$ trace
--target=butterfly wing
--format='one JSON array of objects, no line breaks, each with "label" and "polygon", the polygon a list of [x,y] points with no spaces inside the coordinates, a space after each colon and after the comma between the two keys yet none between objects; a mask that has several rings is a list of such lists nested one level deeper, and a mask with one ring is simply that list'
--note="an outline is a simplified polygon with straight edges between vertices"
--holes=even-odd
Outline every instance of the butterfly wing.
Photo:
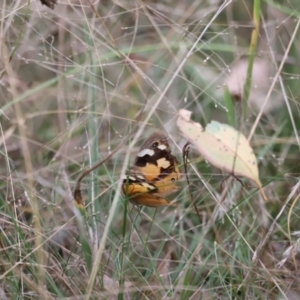
[{"label": "butterfly wing", "polygon": [[170,205],[173,206],[177,206],[177,204],[170,201],[162,197],[155,195],[145,193],[145,194],[136,195],[130,198],[130,200],[133,204],[138,205],[142,205],[150,207],[155,207],[166,206]]},{"label": "butterfly wing", "polygon": [[172,155],[166,136],[160,133],[154,133],[141,147],[136,157],[134,166],[130,170],[129,175],[124,179],[122,189],[124,194],[128,195],[133,203],[153,207],[170,205],[170,202],[162,197],[174,192],[179,188],[173,183],[180,179],[180,171],[177,166],[177,161],[176,157]]}]

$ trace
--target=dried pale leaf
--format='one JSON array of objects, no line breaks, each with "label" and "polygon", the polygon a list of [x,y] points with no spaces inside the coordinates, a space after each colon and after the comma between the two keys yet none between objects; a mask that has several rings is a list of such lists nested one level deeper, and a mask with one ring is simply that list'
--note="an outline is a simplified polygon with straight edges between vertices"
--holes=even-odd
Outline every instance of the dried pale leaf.
[{"label": "dried pale leaf", "polygon": [[[114,279],[104,274],[103,278],[103,289],[109,292],[107,293],[105,299],[116,299],[119,289],[119,282],[118,282]],[[125,300],[130,299],[132,299],[132,293],[131,289],[132,287],[132,283],[128,281],[125,281],[124,284],[123,289],[124,295],[123,295]]]},{"label": "dried pale leaf", "polygon": [[258,168],[256,158],[248,141],[243,134],[237,131],[231,126],[214,121],[207,125],[205,131],[200,124],[190,120],[191,112],[186,110],[180,109],[177,121],[177,126],[183,134],[186,139],[196,146],[198,150],[205,159],[213,165],[230,173],[248,178],[254,182],[258,187],[264,199],[268,200],[262,188],[259,178]]},{"label": "dried pale leaf", "polygon": [[[249,98],[248,105],[257,112],[261,110],[270,86],[271,82],[270,78],[274,78],[276,69],[272,68],[272,64],[266,59],[261,58],[257,58],[254,62],[252,73],[251,85]],[[234,99],[242,99],[243,91],[246,80],[247,71],[248,67],[248,59],[241,59],[234,64],[231,68],[231,72],[228,75],[224,81],[224,83],[228,88],[231,95]],[[272,111],[277,110],[285,103],[283,97],[274,91],[273,91],[272,95],[263,110],[263,113],[267,114]]]}]

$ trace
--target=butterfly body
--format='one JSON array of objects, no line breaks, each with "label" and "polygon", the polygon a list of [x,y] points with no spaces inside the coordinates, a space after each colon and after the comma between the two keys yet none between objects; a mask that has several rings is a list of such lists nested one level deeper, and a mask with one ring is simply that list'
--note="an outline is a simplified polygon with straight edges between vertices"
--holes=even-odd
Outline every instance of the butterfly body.
[{"label": "butterfly body", "polygon": [[159,133],[154,133],[142,146],[139,151],[135,160],[134,164],[130,169],[128,175],[124,177],[122,187],[123,193],[129,197],[131,202],[137,205],[142,205],[152,207],[156,207],[169,205],[176,206],[176,205],[163,197],[174,192],[179,188],[173,183],[180,179],[180,171],[177,166],[178,163],[176,157],[171,152],[166,135]]}]

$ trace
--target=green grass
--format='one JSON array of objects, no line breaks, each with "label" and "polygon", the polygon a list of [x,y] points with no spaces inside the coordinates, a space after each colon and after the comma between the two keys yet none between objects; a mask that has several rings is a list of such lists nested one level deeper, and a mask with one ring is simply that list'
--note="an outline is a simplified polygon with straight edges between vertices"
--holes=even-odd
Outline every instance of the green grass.
[{"label": "green grass", "polygon": [[[299,34],[297,17],[300,12],[297,1],[253,1],[225,2],[224,6],[207,1],[119,2],[108,1],[92,2],[59,2],[52,11],[38,1],[4,1],[1,6],[0,92],[1,110],[0,139],[1,148],[0,233],[0,299],[273,299],[291,299],[292,293],[299,297],[299,161],[299,85],[300,69],[298,55]],[[182,172],[182,149],[185,143],[176,126],[177,112],[183,108],[193,111],[193,119],[204,126],[212,120],[232,125],[251,138],[251,144],[258,160],[260,177],[269,201],[264,203],[254,185],[241,177],[242,184],[208,163],[192,147],[187,168],[190,184],[188,188],[185,176],[177,184],[181,189],[167,198],[178,201],[178,208],[137,208],[122,196],[120,177],[132,163],[140,145],[155,131],[165,132],[169,136],[172,153],[178,158]],[[81,181],[85,210],[79,212],[72,201],[76,182],[83,171],[102,160],[106,161]],[[232,84],[228,89],[223,85],[230,75]],[[265,110],[260,105],[268,98]],[[195,212],[194,202],[200,213],[199,217]]]}]

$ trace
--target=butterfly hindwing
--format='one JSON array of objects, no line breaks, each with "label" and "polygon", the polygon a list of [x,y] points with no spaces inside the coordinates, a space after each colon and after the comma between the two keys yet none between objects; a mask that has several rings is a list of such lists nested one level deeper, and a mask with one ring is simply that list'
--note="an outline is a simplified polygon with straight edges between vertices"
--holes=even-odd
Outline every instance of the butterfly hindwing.
[{"label": "butterfly hindwing", "polygon": [[142,205],[150,207],[157,207],[170,205],[173,206],[177,206],[177,204],[176,203],[172,203],[164,198],[159,196],[149,194],[145,193],[146,194],[141,194],[137,196],[132,197],[131,200],[132,203],[138,205]]}]

